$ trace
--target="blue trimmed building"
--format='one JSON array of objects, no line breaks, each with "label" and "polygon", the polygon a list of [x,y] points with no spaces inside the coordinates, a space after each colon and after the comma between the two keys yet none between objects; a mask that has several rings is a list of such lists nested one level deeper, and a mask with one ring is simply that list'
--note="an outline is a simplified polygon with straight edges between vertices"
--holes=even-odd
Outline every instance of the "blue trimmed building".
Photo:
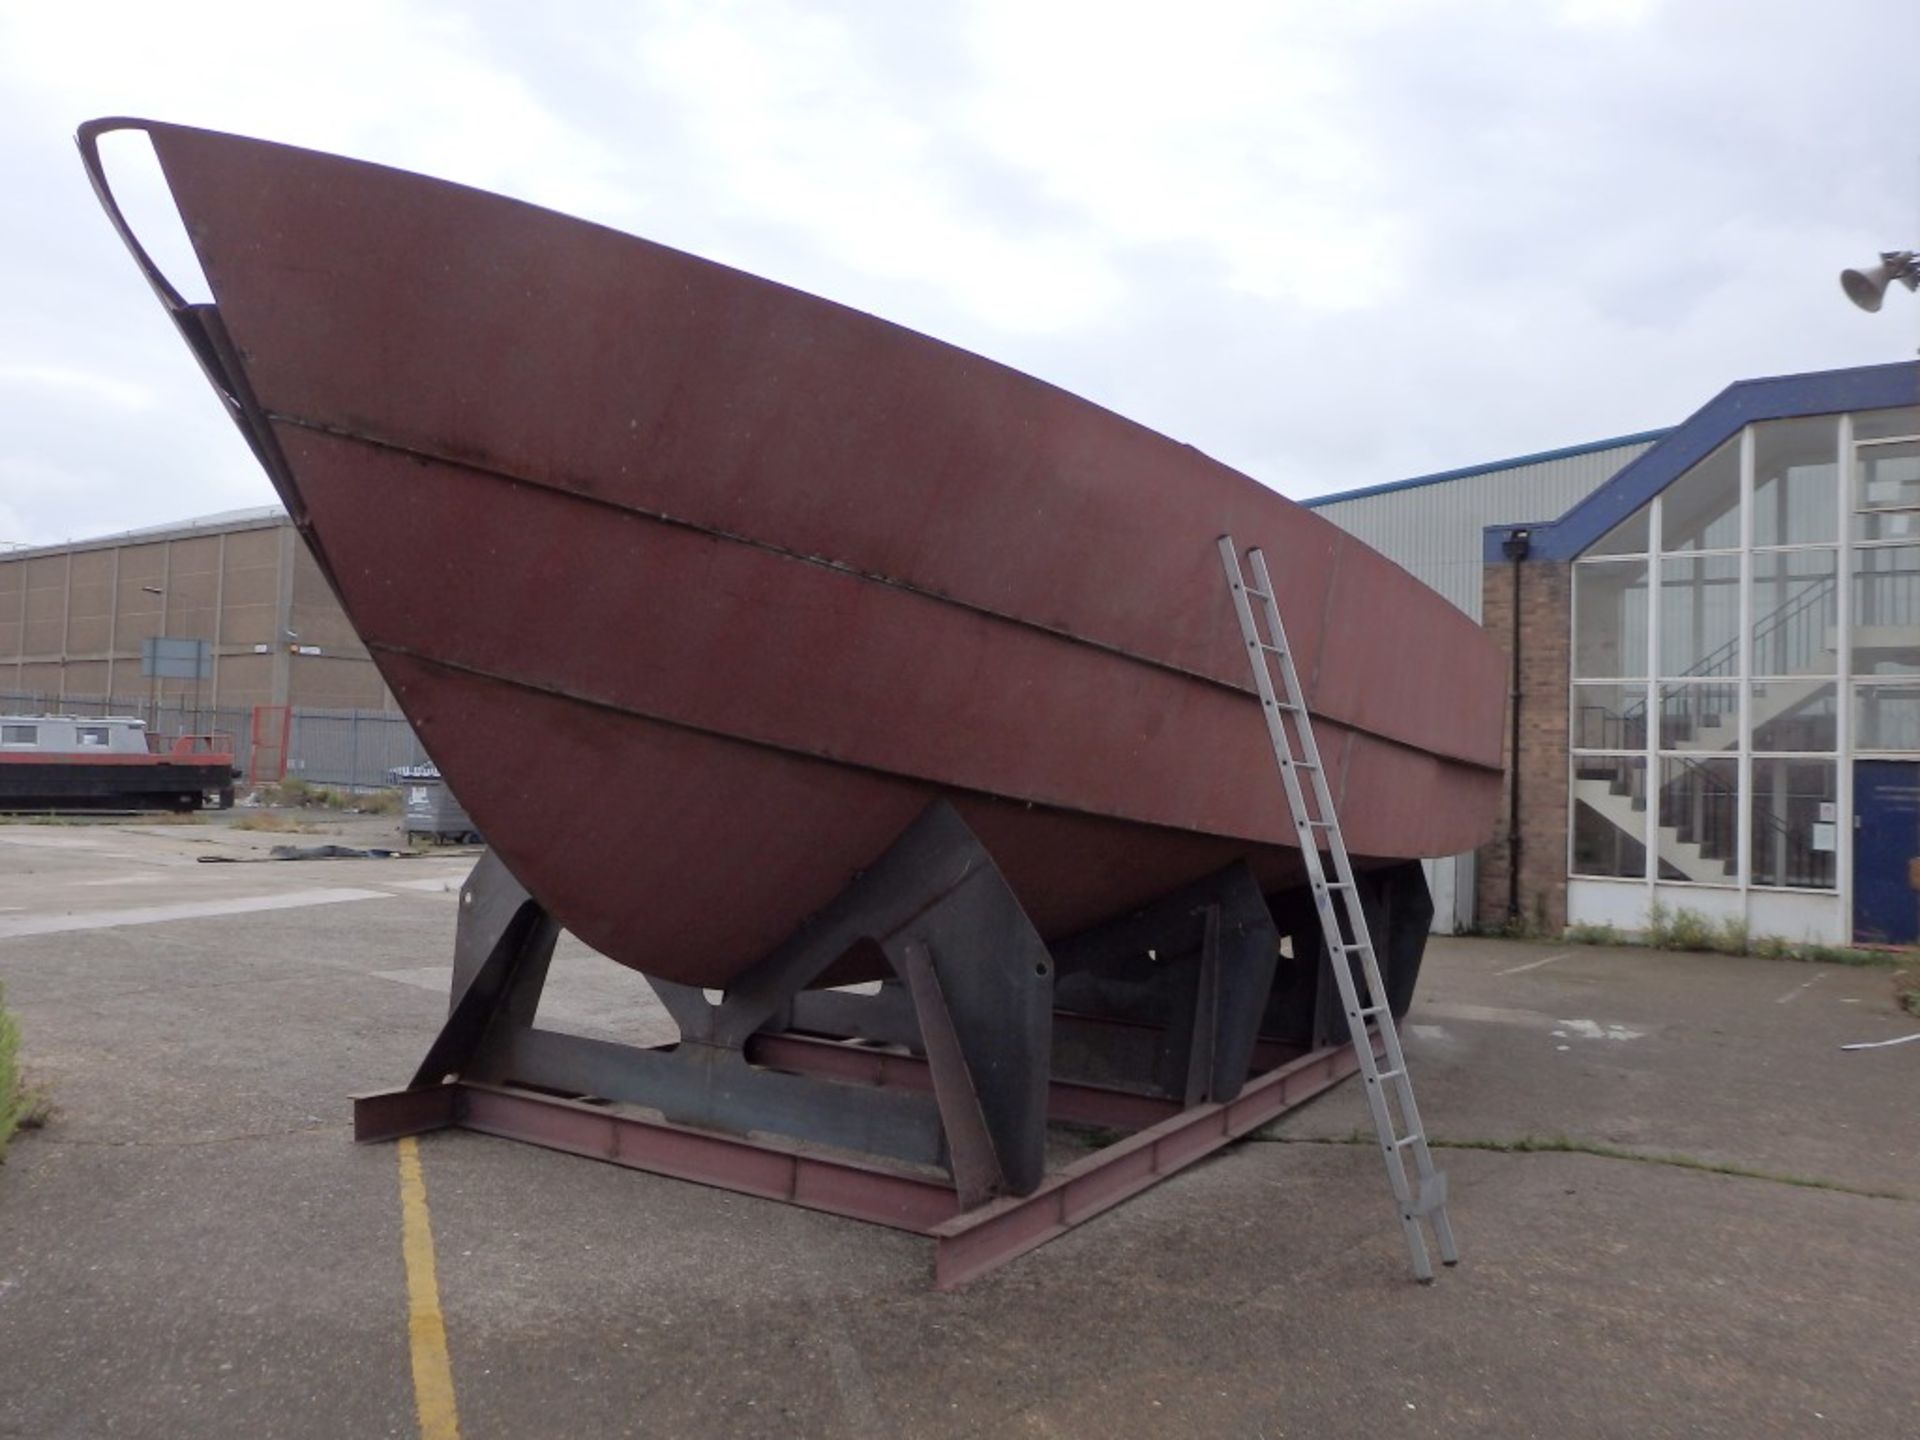
[{"label": "blue trimmed building", "polygon": [[[1391,555],[1483,621],[1515,658],[1508,828],[1476,857],[1435,874],[1437,899],[1451,899],[1455,919],[1644,928],[1656,904],[1755,934],[1834,942],[1920,942],[1920,364],[1908,363],[1737,382],[1676,428],[1312,502],[1319,511]],[[1466,554],[1455,531],[1471,523],[1480,533]]]}]

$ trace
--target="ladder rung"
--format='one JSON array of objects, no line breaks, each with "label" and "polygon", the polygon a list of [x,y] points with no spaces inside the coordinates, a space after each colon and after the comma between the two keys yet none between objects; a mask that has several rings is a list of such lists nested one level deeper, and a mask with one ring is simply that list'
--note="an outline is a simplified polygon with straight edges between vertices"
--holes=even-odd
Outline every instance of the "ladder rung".
[{"label": "ladder rung", "polygon": [[[1288,641],[1264,559],[1256,549],[1244,559],[1229,535],[1218,542],[1234,594],[1234,607],[1268,725],[1271,744],[1307,870],[1327,955],[1341,959],[1333,968],[1361,1067],[1369,1085],[1397,1084],[1401,1112],[1395,1115],[1377,1088],[1368,1097],[1405,1222],[1416,1276],[1433,1278],[1418,1220],[1430,1216],[1445,1264],[1458,1259],[1445,1213],[1445,1175],[1433,1168],[1414,1103],[1406,1058],[1401,1054],[1356,877],[1348,861],[1327,776],[1313,734],[1313,722],[1287,646]],[[1417,1200],[1406,1201],[1406,1163],[1397,1157],[1412,1147],[1420,1184]],[[1392,1068],[1379,1070],[1368,1031],[1370,1021],[1393,1058]],[[1265,608],[1265,625],[1243,597],[1258,598]],[[1268,588],[1259,590],[1246,582],[1246,564]],[[1274,666],[1261,655],[1278,656],[1280,685],[1275,684]],[[1293,729],[1273,718],[1275,713],[1294,715]],[[1297,776],[1298,771],[1312,771],[1311,790]],[[1410,1124],[1410,1134],[1396,1133],[1400,1123]],[[1360,957],[1360,975],[1354,974],[1354,956]],[[1296,747],[1312,758],[1295,758]]]}]

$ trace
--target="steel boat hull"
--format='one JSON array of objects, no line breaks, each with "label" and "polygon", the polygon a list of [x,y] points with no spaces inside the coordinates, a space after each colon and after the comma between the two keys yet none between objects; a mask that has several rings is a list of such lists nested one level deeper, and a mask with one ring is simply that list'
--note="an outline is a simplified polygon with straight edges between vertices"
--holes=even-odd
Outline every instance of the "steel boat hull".
[{"label": "steel boat hull", "polygon": [[1502,662],[1481,629],[1403,571],[1315,515],[1209,458],[1043,382],[865,314],[640,239],[483,192],[291,147],[149,122],[96,122],[148,131],[214,296],[191,306],[149,272],[271,475],[363,640],[451,786],[507,866],[563,925],[609,958],[670,980],[720,988],[828,902],[936,797],[960,809],[1046,938],[1068,935],[1246,856],[1271,891],[1297,884],[1302,870],[1214,544],[1223,532],[1267,551],[1352,851],[1361,865],[1472,849],[1491,834],[1500,792]]}]

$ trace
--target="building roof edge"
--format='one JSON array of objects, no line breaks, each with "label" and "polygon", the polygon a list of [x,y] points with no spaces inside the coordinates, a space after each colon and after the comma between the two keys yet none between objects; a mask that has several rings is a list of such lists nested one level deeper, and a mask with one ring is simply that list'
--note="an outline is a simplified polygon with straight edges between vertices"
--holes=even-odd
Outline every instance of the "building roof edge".
[{"label": "building roof edge", "polygon": [[1669,433],[1671,429],[1656,429],[1405,479],[1381,483],[1330,495],[1312,497],[1296,502],[1306,508],[1315,509],[1331,504],[1354,500],[1571,458],[1636,444],[1655,442]]}]

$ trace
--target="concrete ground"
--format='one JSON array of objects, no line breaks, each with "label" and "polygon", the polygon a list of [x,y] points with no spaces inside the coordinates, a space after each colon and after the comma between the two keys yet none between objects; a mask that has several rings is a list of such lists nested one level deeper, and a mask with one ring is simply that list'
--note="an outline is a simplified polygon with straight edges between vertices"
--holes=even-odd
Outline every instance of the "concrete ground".
[{"label": "concrete ground", "polygon": [[[1914,1032],[1887,971],[1456,939],[1436,942],[1407,1036],[1430,1133],[1469,1146],[1547,1139],[1727,1165],[1773,1179],[1584,1153],[1445,1150],[1464,1262],[1429,1288],[1412,1284],[1376,1154],[1346,1141],[1367,1119],[1354,1085],[952,1296],[928,1291],[928,1245],[917,1238],[471,1134],[426,1136],[421,1153],[461,1434],[468,1436],[1226,1436],[1920,1436],[1920,1045],[1843,1053],[1841,1043]],[[24,1031],[28,1069],[57,1107],[50,1127],[18,1137],[0,1173],[0,1437],[416,1435],[396,1147],[350,1143],[347,1095],[404,1081],[441,1019],[462,858],[199,865],[287,840],[389,841],[392,820],[345,820],[336,836],[282,836],[203,826],[0,826],[0,978]],[[544,1012],[559,1027],[632,1040],[664,1033],[637,977],[575,949],[560,961]]]}]

